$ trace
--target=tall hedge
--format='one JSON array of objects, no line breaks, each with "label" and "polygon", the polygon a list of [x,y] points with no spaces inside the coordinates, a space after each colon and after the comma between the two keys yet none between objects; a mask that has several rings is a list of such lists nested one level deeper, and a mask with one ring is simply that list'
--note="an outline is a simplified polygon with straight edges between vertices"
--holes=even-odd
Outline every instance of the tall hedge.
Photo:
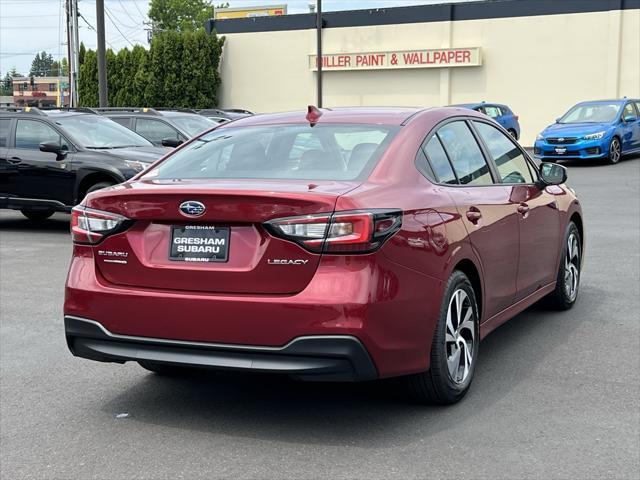
[{"label": "tall hedge", "polygon": [[[215,107],[217,103],[217,93],[221,82],[218,70],[224,37],[218,38],[215,34],[209,35],[204,30],[180,32],[172,31],[161,32],[154,35],[148,50],[139,45],[130,50],[125,48],[115,53],[109,48],[106,53],[108,94],[109,106],[131,106],[201,108]],[[81,106],[93,107],[98,106],[97,55],[95,51],[88,49],[83,51],[78,82],[79,101]]]}]

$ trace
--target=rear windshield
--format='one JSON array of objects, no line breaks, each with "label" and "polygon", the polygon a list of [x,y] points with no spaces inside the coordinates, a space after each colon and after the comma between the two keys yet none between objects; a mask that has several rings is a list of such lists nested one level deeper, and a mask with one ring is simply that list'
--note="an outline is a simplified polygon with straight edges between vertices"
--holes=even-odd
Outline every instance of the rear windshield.
[{"label": "rear windshield", "polygon": [[400,127],[395,126],[334,124],[330,125],[287,124],[276,125],[220,128],[204,135],[176,153],[147,174],[146,178],[165,179],[231,178],[246,179],[286,179],[353,180],[368,175]]}]

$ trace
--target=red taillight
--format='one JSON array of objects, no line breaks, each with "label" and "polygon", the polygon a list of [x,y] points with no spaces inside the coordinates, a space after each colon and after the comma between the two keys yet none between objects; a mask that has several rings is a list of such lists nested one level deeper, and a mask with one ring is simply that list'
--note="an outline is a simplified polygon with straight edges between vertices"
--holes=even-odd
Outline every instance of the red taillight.
[{"label": "red taillight", "polygon": [[402,221],[402,212],[398,210],[386,210],[374,209],[343,212],[276,219],[265,223],[265,227],[275,236],[296,242],[308,250],[317,253],[367,253],[377,249],[400,228]]},{"label": "red taillight", "polygon": [[92,209],[82,206],[77,206],[72,209],[71,216],[71,228],[72,238],[75,243],[90,244],[97,244],[105,237],[114,233],[121,231],[128,226],[130,220],[123,216],[116,214]]}]

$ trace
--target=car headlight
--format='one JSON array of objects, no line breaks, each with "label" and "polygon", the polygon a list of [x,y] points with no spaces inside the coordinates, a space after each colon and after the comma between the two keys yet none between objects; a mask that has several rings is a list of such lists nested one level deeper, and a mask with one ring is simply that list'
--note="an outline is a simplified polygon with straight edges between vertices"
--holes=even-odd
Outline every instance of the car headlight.
[{"label": "car headlight", "polygon": [[583,139],[586,140],[595,140],[602,139],[606,133],[606,131],[602,131],[600,132],[599,132],[583,136]]},{"label": "car headlight", "polygon": [[537,135],[536,140],[536,141],[540,141],[544,140],[544,137],[541,133]]},{"label": "car headlight", "polygon": [[148,166],[144,163],[139,161],[129,160],[125,160],[124,162],[128,167],[137,172],[139,172],[143,170]]}]

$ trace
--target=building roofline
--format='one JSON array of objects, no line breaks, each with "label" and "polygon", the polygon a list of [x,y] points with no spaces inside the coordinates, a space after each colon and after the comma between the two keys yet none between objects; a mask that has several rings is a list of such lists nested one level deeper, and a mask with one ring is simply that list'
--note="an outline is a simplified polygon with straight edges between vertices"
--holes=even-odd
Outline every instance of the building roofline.
[{"label": "building roofline", "polygon": [[[323,28],[333,28],[401,24],[475,20],[580,13],[598,12],[616,10],[640,9],[640,0],[556,0],[483,0],[458,3],[451,3],[358,10],[327,12],[323,14]],[[316,13],[305,13],[288,15],[216,20],[210,19],[205,22],[205,29],[210,33],[214,30],[219,34],[225,34],[312,29],[316,28]]]}]

